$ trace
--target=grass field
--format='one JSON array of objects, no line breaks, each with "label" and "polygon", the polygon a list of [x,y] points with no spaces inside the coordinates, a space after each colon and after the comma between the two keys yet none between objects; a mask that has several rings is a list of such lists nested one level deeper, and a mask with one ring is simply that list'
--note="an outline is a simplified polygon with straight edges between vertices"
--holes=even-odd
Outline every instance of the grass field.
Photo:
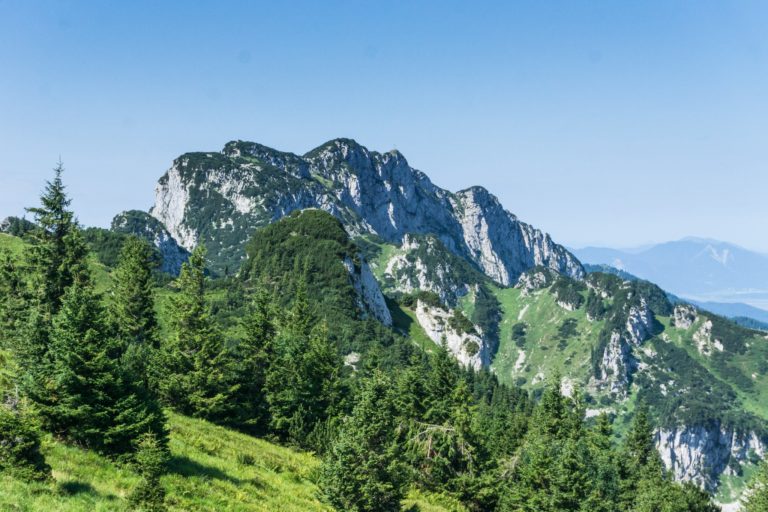
[{"label": "grass field", "polygon": [[[500,326],[500,345],[492,366],[501,381],[520,385],[530,389],[544,386],[547,378],[557,370],[565,377],[584,382],[591,371],[590,355],[592,347],[602,327],[603,322],[589,322],[583,309],[569,311],[558,305],[552,295],[545,290],[524,297],[520,289],[492,287],[493,291],[502,306],[502,320]],[[558,336],[560,328],[567,319],[574,319],[576,334],[561,342]],[[527,330],[524,344],[518,346],[512,338],[512,327],[518,323],[525,323]]]},{"label": "grass field", "polygon": [[[323,511],[331,510],[318,499],[318,488],[314,482],[319,461],[314,455],[299,452],[198,420],[170,413],[169,422],[171,431],[169,472],[161,481],[167,492],[167,503],[171,511]],[[47,484],[25,483],[0,473],[0,511],[105,512],[128,510],[127,497],[138,482],[136,475],[127,467],[118,465],[90,451],[64,445],[47,438],[44,444],[44,451],[48,462],[53,468],[54,481]],[[404,503],[407,507],[424,512],[459,511],[464,509],[448,498],[413,492]]]}]

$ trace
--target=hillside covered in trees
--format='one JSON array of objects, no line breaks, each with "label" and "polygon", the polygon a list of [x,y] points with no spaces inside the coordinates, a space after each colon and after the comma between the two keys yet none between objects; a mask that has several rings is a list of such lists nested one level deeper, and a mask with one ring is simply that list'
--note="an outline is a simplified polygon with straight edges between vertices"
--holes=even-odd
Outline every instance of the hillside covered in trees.
[{"label": "hillside covered in trees", "polygon": [[[175,279],[159,271],[156,250],[144,240],[130,235],[102,236],[82,230],[71,211],[59,168],[32,213],[35,222],[12,235],[0,235],[0,504],[22,510],[322,510],[359,511],[430,510],[706,512],[718,510],[710,495],[695,485],[677,483],[664,466],[655,445],[653,408],[670,407],[653,393],[639,395],[619,425],[609,409],[588,415],[587,393],[578,386],[563,390],[560,368],[532,386],[524,371],[514,380],[486,367],[459,364],[445,341],[433,341],[413,323],[419,303],[441,306],[444,299],[435,293],[390,294],[391,327],[374,316],[371,302],[349,274],[363,275],[364,255],[388,249],[353,243],[340,221],[319,210],[298,211],[255,232],[245,249],[249,257],[239,273],[210,278],[204,245],[197,245]],[[674,312],[661,291],[639,283],[630,294],[620,281],[595,282],[589,293],[579,281],[547,275],[530,293],[543,291],[606,325],[619,321],[617,304],[641,297],[663,321]],[[471,296],[484,298],[445,320],[453,332],[498,329],[499,344],[515,343],[524,351],[543,324],[526,320],[508,326],[488,310],[510,306],[508,294],[522,292],[479,281]],[[551,350],[581,334],[587,324],[574,316],[555,323]],[[746,512],[765,511],[768,470],[762,469],[745,499]],[[612,342],[609,328],[597,338],[606,346]],[[707,414],[706,403],[686,414]],[[749,344],[750,331],[734,338]],[[712,396],[728,392],[729,387],[712,389]],[[585,371],[593,372],[594,360],[586,360]],[[733,421],[752,421],[752,416],[740,415]],[[730,359],[718,371],[729,372]],[[739,355],[742,345],[728,348]]]}]

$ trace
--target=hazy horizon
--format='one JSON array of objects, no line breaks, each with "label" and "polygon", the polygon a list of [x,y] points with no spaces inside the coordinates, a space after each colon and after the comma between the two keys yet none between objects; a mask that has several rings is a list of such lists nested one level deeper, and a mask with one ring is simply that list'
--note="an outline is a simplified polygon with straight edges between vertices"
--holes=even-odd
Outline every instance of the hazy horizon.
[{"label": "hazy horizon", "polygon": [[23,214],[23,207],[33,205],[61,155],[75,210],[84,225],[106,226],[119,211],[151,207],[155,182],[182,152],[220,150],[228,140],[242,139],[301,154],[332,138],[351,137],[374,151],[400,150],[414,167],[427,173],[436,185],[454,191],[474,185],[486,186],[514,214],[569,246],[631,247],[695,236],[724,240],[766,254],[768,238],[754,229],[768,214],[764,134],[768,132],[768,32],[768,5],[761,3],[717,4],[649,2],[633,4],[528,4],[398,3],[385,6],[363,2],[299,3],[284,5],[241,3],[187,5],[184,9],[145,2],[107,6],[89,2],[20,2],[0,1],[0,62],[4,70],[0,83],[0,216]]}]

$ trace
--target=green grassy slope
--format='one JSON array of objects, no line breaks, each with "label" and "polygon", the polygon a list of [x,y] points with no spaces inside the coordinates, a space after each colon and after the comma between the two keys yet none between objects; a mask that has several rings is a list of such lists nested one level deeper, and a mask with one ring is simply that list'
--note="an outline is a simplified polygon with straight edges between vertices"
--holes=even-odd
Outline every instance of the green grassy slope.
[{"label": "green grassy slope", "polygon": [[[171,459],[168,473],[161,481],[167,492],[167,502],[171,511],[323,511],[331,509],[319,501],[317,488],[314,481],[319,462],[313,455],[299,452],[198,420],[174,414],[169,414]],[[44,453],[53,470],[54,481],[48,484],[28,483],[0,474],[0,510],[17,511],[127,511],[127,498],[139,479],[129,468],[118,465],[89,451],[61,444],[48,437],[44,444]],[[455,503],[440,497],[413,492],[405,502],[406,506],[416,505],[421,512],[461,510]]]},{"label": "green grassy slope", "polygon": [[[558,371],[565,377],[582,382],[587,382],[591,369],[590,353],[598,334],[602,328],[603,322],[589,322],[583,308],[569,311],[557,304],[553,295],[546,290],[537,291],[525,297],[518,288],[500,288],[493,286],[492,290],[501,304],[502,312],[499,349],[492,365],[493,369],[503,382],[514,383],[532,389],[541,389],[546,383],[546,378]],[[524,324],[526,331],[524,340],[513,340],[513,327],[518,324]],[[567,320],[575,321],[574,326],[567,337],[560,334],[561,328]]]}]

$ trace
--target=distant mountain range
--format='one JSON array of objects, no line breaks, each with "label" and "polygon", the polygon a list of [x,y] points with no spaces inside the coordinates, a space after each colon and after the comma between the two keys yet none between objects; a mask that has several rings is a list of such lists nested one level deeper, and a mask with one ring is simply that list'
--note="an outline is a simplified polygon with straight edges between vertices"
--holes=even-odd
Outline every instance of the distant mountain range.
[{"label": "distant mountain range", "polygon": [[585,264],[605,264],[658,284],[666,290],[719,314],[730,316],[747,316],[763,321],[768,321],[768,255],[749,250],[730,243],[709,239],[689,237],[681,240],[668,242],[636,249],[617,249],[598,247],[588,247],[571,251]]}]

